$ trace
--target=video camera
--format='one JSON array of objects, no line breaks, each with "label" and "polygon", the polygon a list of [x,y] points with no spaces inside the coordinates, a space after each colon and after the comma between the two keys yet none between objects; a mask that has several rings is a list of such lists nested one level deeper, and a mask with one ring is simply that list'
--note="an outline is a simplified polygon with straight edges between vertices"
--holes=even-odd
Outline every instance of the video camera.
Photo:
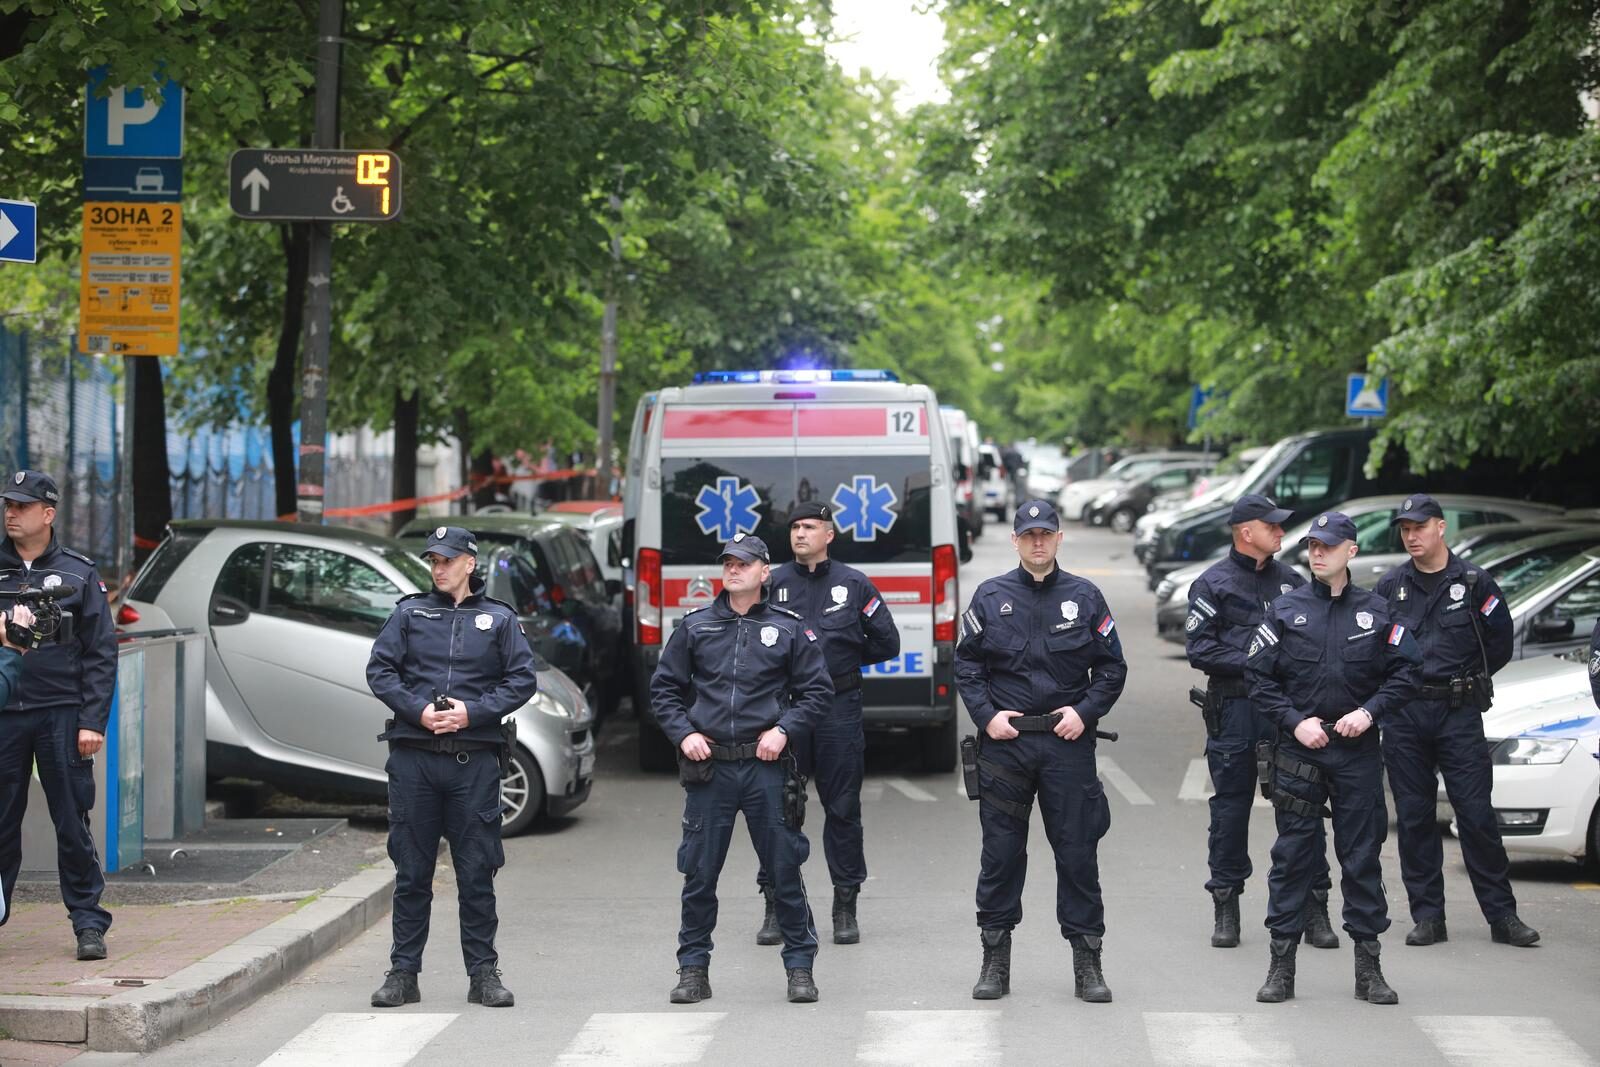
[{"label": "video camera", "polygon": [[[0,590],[0,614],[4,619],[7,641],[14,646],[28,650],[36,649],[50,639],[60,644],[71,638],[71,614],[63,612],[58,601],[72,596],[78,591],[76,586],[61,583],[45,588],[24,587],[16,590]],[[12,612],[3,609],[8,603],[25,604],[34,616],[32,626],[24,626],[13,621]]]}]

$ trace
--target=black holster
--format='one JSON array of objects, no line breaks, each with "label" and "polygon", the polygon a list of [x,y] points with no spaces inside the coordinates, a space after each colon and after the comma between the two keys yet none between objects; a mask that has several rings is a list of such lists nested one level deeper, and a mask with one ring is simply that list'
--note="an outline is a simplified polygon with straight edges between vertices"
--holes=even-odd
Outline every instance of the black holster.
[{"label": "black holster", "polygon": [[1263,798],[1269,800],[1273,798],[1276,775],[1275,746],[1271,740],[1262,740],[1256,744],[1255,753],[1259,787]]},{"label": "black holster", "polygon": [[680,750],[677,754],[677,758],[680,784],[687,786],[706,783],[711,781],[714,775],[714,760],[709,757],[699,761],[691,760]]},{"label": "black holster", "polygon": [[799,771],[798,762],[792,754],[786,753],[783,757],[785,776],[783,791],[783,819],[785,827],[797,831],[803,829],[807,803],[806,776]]},{"label": "black holster", "polygon": [[514,718],[508,718],[500,724],[501,743],[498,747],[498,759],[502,780],[511,773],[511,755],[516,743],[517,731],[517,726]]},{"label": "black holster", "polygon": [[1188,699],[1202,711],[1203,720],[1208,737],[1216,739],[1222,735],[1222,698],[1215,690],[1215,686],[1207,690],[1191,687]]},{"label": "black holster", "polygon": [[971,801],[979,800],[981,793],[979,773],[979,757],[980,743],[977,736],[965,736],[960,743],[960,750],[963,779],[967,798]]}]

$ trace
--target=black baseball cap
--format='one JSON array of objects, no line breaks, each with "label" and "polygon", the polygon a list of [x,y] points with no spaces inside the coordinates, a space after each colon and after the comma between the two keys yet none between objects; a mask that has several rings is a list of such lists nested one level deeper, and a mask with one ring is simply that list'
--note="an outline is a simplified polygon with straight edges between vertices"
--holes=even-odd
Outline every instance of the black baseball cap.
[{"label": "black baseball cap", "polygon": [[794,522],[806,519],[816,519],[831,523],[833,517],[831,509],[826,503],[818,502],[808,502],[797,505],[788,515],[788,522],[791,526]]},{"label": "black baseball cap", "polygon": [[474,537],[465,528],[446,526],[440,526],[430,532],[426,549],[420,554],[424,556],[432,555],[447,559],[453,558],[463,554],[478,555],[478,546]]},{"label": "black baseball cap", "polygon": [[1060,531],[1060,520],[1055,508],[1045,500],[1035,499],[1019,504],[1014,516],[1014,533],[1018,534],[1034,529],[1044,529],[1054,532]]},{"label": "black baseball cap", "polygon": [[0,494],[0,498],[21,503],[42,502],[49,506],[54,507],[59,503],[60,497],[58,486],[54,480],[42,472],[25,470],[16,472]]},{"label": "black baseball cap", "polygon": [[1265,495],[1252,493],[1243,495],[1233,503],[1228,520],[1228,525],[1236,525],[1255,520],[1259,520],[1271,524],[1281,524],[1288,520],[1293,514],[1292,510],[1280,508],[1275,501]]},{"label": "black baseball cap", "polygon": [[735,534],[734,538],[724,544],[718,556],[718,562],[729,556],[748,562],[770,563],[770,553],[764,541],[758,537],[741,532]]},{"label": "black baseball cap", "polygon": [[1419,522],[1432,518],[1444,519],[1444,515],[1441,505],[1432,497],[1426,494],[1418,493],[1406,497],[1392,519],[1390,524],[1397,524],[1404,521]]},{"label": "black baseball cap", "polygon": [[1328,546],[1334,546],[1346,541],[1355,541],[1357,534],[1356,526],[1344,513],[1328,512],[1320,515],[1314,520],[1308,532],[1301,540],[1302,545],[1312,539]]}]

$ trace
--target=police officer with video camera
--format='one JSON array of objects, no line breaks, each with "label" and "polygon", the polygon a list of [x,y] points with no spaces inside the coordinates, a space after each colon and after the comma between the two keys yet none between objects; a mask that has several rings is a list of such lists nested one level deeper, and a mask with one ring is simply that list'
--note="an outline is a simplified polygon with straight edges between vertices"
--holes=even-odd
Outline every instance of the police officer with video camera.
[{"label": "police officer with video camera", "polygon": [[[15,592],[26,589],[43,592],[60,616],[55,629],[23,662],[19,680],[0,714],[0,880],[6,916],[20,869],[22,830],[32,766],[36,765],[55,829],[61,892],[75,932],[78,960],[104,960],[111,915],[100,903],[105,881],[88,822],[95,800],[94,757],[104,744],[117,674],[117,651],[105,587],[92,559],[60,544],[52,531],[61,492],[52,478],[38,471],[18,471],[0,494],[4,502],[5,538],[0,543],[0,603],[15,603]],[[46,605],[36,601],[30,613],[42,615]]]},{"label": "police officer with video camera", "polygon": [[1458,558],[1448,547],[1443,507],[1430,495],[1416,492],[1406,498],[1392,520],[1411,559],[1381,576],[1374,591],[1385,598],[1395,619],[1409,627],[1423,650],[1423,678],[1415,698],[1392,713],[1383,728],[1383,756],[1395,801],[1401,871],[1415,925],[1404,941],[1409,946],[1426,946],[1447,940],[1441,834],[1437,822],[1437,781],[1441,777],[1450,802],[1468,876],[1494,942],[1527,948],[1540,940],[1539,933],[1518,918],[1507,857],[1491,801],[1493,770],[1481,719],[1493,700],[1492,675],[1509,663],[1514,645],[1513,623],[1501,589],[1486,572]]},{"label": "police officer with video camera", "polygon": [[367,669],[369,688],[395,714],[378,740],[388,741],[389,854],[396,868],[392,924],[391,968],[370,1001],[374,1007],[394,1007],[421,1000],[417,977],[428,933],[433,880],[441,835],[449,841],[458,887],[460,935],[469,984],[467,1001],[490,1007],[512,1007],[514,995],[503,985],[494,943],[498,925],[493,876],[505,864],[502,840],[501,762],[514,738],[514,729],[501,724],[537,692],[536,664],[513,608],[483,595],[483,583],[474,576],[478,546],[468,530],[443,525],[432,532],[422,556],[432,571],[433,589],[401,598],[375,643]]},{"label": "police officer with video camera", "polygon": [[[1293,514],[1262,494],[1244,494],[1232,506],[1229,517],[1233,543],[1227,556],[1209,567],[1191,586],[1184,636],[1189,663],[1209,676],[1205,692],[1191,690],[1191,700],[1201,705],[1207,734],[1206,757],[1215,792],[1210,799],[1207,890],[1213,897],[1215,921],[1210,943],[1215,947],[1237,947],[1240,939],[1240,894],[1253,869],[1248,852],[1249,823],[1256,790],[1255,746],[1275,736],[1276,726],[1252,707],[1244,676],[1245,650],[1273,600],[1306,584],[1299,572],[1276,559],[1284,535],[1282,524]],[[1318,948],[1338,948],[1339,940],[1331,926],[1327,905],[1331,882],[1324,843],[1307,908],[1304,939]]]},{"label": "police officer with video camera", "polygon": [[742,812],[759,859],[769,879],[781,936],[789,1002],[812,1003],[819,997],[812,971],[818,942],[800,871],[810,847],[802,830],[805,792],[790,746],[790,736],[813,728],[829,710],[834,691],[815,631],[794,612],[772,603],[762,588],[770,576],[770,553],[761,538],[738,532],[720,551],[723,588],[711,604],[688,611],[671,634],[650,684],[652,713],[679,752],[680,780],[686,793],[677,866],[683,877],[677,984],[668,996],[673,1004],[691,1004],[710,998],[709,965],[718,907],[717,883],[729,849],[736,815]]},{"label": "police officer with video camera", "polygon": [[1348,564],[1358,551],[1355,525],[1345,514],[1332,512],[1317,516],[1305,540],[1313,582],[1274,600],[1246,649],[1245,671],[1252,703],[1276,724],[1281,740],[1257,749],[1262,782],[1275,808],[1278,836],[1272,850],[1267,925],[1271,933],[1269,972],[1255,999],[1274,1004],[1295,997],[1296,949],[1304,928],[1306,905],[1325,846],[1320,820],[1331,817],[1336,855],[1341,866],[1344,928],[1355,942],[1355,997],[1373,1004],[1399,1003],[1381,970],[1378,936],[1390,926],[1379,855],[1388,824],[1377,730],[1410,700],[1420,677],[1421,654],[1406,625],[1396,622],[1382,597],[1353,585]]},{"label": "police officer with video camera", "polygon": [[[858,944],[857,897],[867,877],[860,793],[865,773],[865,741],[862,701],[862,667],[896,657],[900,650],[900,636],[889,608],[865,574],[828,556],[835,532],[831,508],[823,502],[800,503],[788,516],[793,561],[773,568],[769,584],[771,602],[798,613],[816,635],[835,689],[831,709],[808,735],[795,738],[802,770],[815,776],[819,801],[824,812],[823,842],[834,893],[832,912],[834,944]],[[758,879],[766,899],[765,918],[756,942],[767,946],[780,943],[774,900],[763,871]]]}]

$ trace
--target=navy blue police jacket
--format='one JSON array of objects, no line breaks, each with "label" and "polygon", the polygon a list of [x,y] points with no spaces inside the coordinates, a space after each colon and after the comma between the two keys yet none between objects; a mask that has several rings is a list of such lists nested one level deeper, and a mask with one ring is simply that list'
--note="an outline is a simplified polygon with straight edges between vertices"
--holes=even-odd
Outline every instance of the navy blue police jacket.
[{"label": "navy blue police jacket", "polygon": [[73,594],[56,601],[64,614],[73,615],[71,639],[63,642],[50,639],[24,657],[20,678],[5,706],[7,710],[74,709],[78,727],[105,734],[117,677],[117,652],[114,625],[108,606],[105,586],[92,559],[59,544],[54,535],[45,551],[32,562],[31,572],[24,564],[9,537],[0,541],[0,590],[43,587],[54,582],[75,588]]},{"label": "navy blue police jacket", "polygon": [[738,745],[756,741],[760,734],[778,724],[789,734],[815,725],[829,711],[834,691],[816,632],[795,613],[773,604],[765,595],[742,616],[732,609],[726,589],[709,604],[686,613],[670,636],[650,684],[652,710],[666,737],[677,747],[692,733],[699,732],[718,745]]},{"label": "navy blue police jacket", "polygon": [[1127,668],[1113,618],[1099,589],[1092,583],[1057,567],[1038,582],[1020,564],[1015,570],[980,582],[962,616],[954,670],[959,693],[973,721],[983,729],[999,710],[1014,710],[1030,715],[1044,714],[1072,705],[1088,728],[1110,711],[1125,686]]},{"label": "navy blue police jacket", "polygon": [[521,707],[537,693],[537,671],[534,658],[512,607],[482,594],[483,583],[474,577],[461,604],[437,589],[401,597],[374,644],[366,675],[372,693],[394,713],[393,725],[380,738],[384,740],[430,740],[436,735],[422,726],[421,715],[436,693],[462,701],[467,709],[469,727],[445,736],[454,740],[501,742],[500,720]]},{"label": "navy blue police jacket", "polygon": [[1378,581],[1373,591],[1387,600],[1391,614],[1410,629],[1421,647],[1424,683],[1443,684],[1454,678],[1483,672],[1485,658],[1491,675],[1509,663],[1514,645],[1514,626],[1502,591],[1487,573],[1449,553],[1444,571],[1428,577],[1435,581],[1431,595],[1420,586],[1414,559],[1388,571]]},{"label": "navy blue police jacket", "polygon": [[1272,601],[1307,584],[1305,578],[1293,568],[1270,556],[1258,570],[1256,560],[1231,547],[1227,557],[1211,565],[1191,586],[1185,629],[1185,647],[1190,664],[1212,677],[1243,679],[1245,654],[1256,627],[1261,624]]},{"label": "navy blue police jacket", "polygon": [[837,679],[900,654],[900,634],[889,609],[870,580],[855,567],[826,558],[811,569],[792,561],[773,568],[769,581],[769,597],[776,606],[798,613],[816,635],[829,673],[836,678],[836,689],[844,690]]},{"label": "navy blue police jacket", "polygon": [[[1337,598],[1323,581],[1315,580],[1274,600],[1246,650],[1246,676],[1253,705],[1288,734],[1307,717],[1335,721],[1359,707],[1367,710],[1376,725],[1411,700],[1421,680],[1421,652],[1407,625],[1394,621],[1382,596],[1349,583]],[[1377,746],[1379,730],[1369,729],[1358,739],[1362,745]]]}]

